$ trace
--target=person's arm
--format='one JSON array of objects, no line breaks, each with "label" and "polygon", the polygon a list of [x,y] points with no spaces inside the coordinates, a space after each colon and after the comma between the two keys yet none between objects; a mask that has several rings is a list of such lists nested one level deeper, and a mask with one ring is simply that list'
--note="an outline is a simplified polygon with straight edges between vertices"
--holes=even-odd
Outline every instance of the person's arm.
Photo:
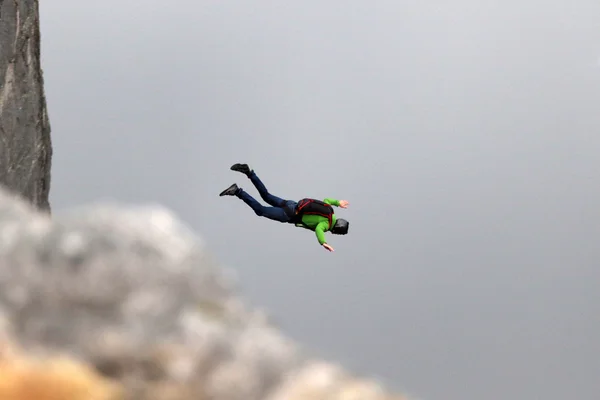
[{"label": "person's arm", "polygon": [[348,204],[349,204],[348,201],[344,200],[339,200],[332,198],[325,198],[323,201],[327,204],[338,207],[347,208]]},{"label": "person's arm", "polygon": [[319,243],[319,244],[325,248],[330,251],[334,251],[333,247],[332,247],[328,244],[327,243],[325,237],[325,232],[328,228],[328,226],[329,226],[327,221],[323,221],[316,226],[315,231],[316,236]]}]

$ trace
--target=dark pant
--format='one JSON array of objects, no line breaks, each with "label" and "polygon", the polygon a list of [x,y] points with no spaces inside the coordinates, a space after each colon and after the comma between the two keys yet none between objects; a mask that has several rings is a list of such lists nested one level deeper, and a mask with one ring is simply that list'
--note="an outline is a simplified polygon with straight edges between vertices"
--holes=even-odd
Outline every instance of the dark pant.
[{"label": "dark pant", "polygon": [[258,191],[261,197],[270,207],[264,206],[242,189],[239,192],[237,196],[253,209],[256,215],[284,223],[291,223],[295,208],[297,203],[291,200],[286,200],[271,194],[262,182],[254,172],[251,172],[249,178]]}]

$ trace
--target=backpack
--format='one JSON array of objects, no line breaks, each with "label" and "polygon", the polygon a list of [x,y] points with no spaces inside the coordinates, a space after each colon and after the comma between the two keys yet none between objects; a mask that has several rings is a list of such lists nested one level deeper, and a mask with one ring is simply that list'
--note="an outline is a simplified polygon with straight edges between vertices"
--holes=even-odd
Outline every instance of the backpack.
[{"label": "backpack", "polygon": [[333,207],[331,205],[319,200],[309,198],[305,198],[298,201],[295,212],[295,220],[301,223],[303,215],[319,215],[327,218],[329,222],[329,226],[332,227],[332,217],[334,213]]}]

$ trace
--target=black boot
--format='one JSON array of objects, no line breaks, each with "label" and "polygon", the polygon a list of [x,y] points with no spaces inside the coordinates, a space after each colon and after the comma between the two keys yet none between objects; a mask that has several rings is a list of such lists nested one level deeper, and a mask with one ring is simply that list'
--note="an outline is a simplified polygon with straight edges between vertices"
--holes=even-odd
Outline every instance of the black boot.
[{"label": "black boot", "polygon": [[249,177],[252,171],[250,167],[246,164],[237,163],[233,165],[232,165],[230,169],[234,171],[240,172],[244,174]]},{"label": "black boot", "polygon": [[219,196],[223,196],[227,195],[230,196],[234,196],[238,194],[240,190],[240,189],[235,183],[223,191],[221,192]]}]

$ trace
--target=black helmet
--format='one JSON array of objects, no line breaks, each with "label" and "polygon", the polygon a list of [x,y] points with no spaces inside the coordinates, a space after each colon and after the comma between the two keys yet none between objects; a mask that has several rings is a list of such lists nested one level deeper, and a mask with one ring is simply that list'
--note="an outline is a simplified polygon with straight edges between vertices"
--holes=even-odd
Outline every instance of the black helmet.
[{"label": "black helmet", "polygon": [[347,234],[349,227],[349,223],[347,220],[339,218],[334,225],[332,229],[332,233],[334,234],[343,235]]}]

